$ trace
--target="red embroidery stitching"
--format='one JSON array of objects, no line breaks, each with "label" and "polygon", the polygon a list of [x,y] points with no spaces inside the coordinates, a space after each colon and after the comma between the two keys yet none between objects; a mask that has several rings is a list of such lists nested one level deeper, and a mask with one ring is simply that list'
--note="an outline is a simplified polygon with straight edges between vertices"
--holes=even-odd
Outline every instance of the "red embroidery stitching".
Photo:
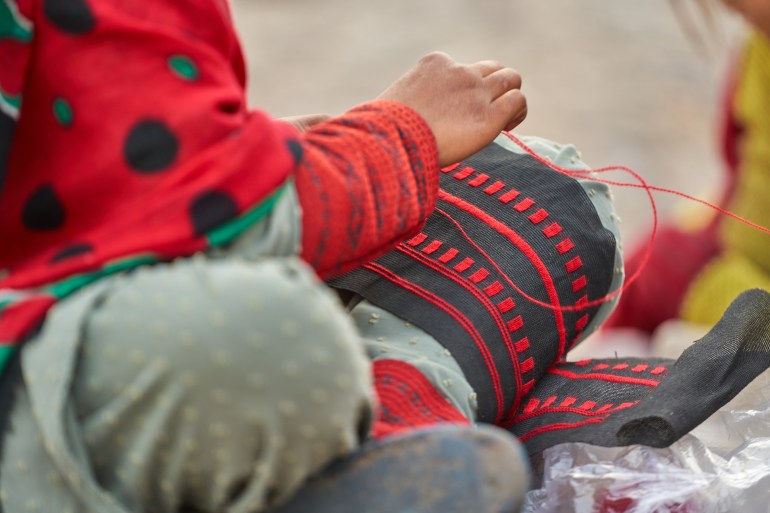
[{"label": "red embroidery stitching", "polygon": [[462,180],[466,178],[472,174],[475,170],[473,168],[469,167],[466,166],[459,171],[453,175],[455,179]]},{"label": "red embroidery stitching", "polygon": [[514,206],[513,208],[518,212],[523,212],[528,209],[536,203],[530,198],[525,198]]},{"label": "red embroidery stitching", "polygon": [[543,403],[540,407],[542,410],[542,408],[546,408],[550,406],[557,400],[557,396],[549,396]]},{"label": "red embroidery stitching", "polygon": [[469,182],[468,184],[473,187],[477,187],[483,184],[487,181],[488,181],[489,177],[488,175],[482,173],[478,176]]},{"label": "red embroidery stitching", "polygon": [[517,316],[517,317],[511,320],[507,323],[508,331],[510,332],[514,332],[518,330],[524,326],[524,324],[523,320],[521,316]]},{"label": "red embroidery stitching", "polygon": [[589,316],[587,313],[577,320],[575,325],[577,330],[581,331],[585,328],[589,321]]},{"label": "red embroidery stitching", "polygon": [[587,374],[578,374],[556,368],[552,368],[547,371],[548,373],[558,375],[572,379],[594,379],[604,381],[654,387],[658,386],[659,382],[658,381],[606,374],[599,374],[595,373]]},{"label": "red embroidery stitching", "polygon": [[558,244],[556,246],[557,251],[561,254],[564,254],[568,252],[572,249],[574,248],[574,243],[568,238],[566,238]]},{"label": "red embroidery stitching", "polygon": [[440,170],[444,173],[448,173],[454,170],[458,167],[459,167],[460,163],[456,163],[449,166],[443,168]]},{"label": "red embroidery stitching", "polygon": [[565,267],[568,273],[572,273],[581,268],[583,264],[580,256],[576,256],[565,264]]},{"label": "red embroidery stitching", "polygon": [[586,279],[585,275],[582,276],[573,281],[572,286],[573,292],[577,292],[581,290],[586,287],[587,283],[587,279]]},{"label": "red embroidery stitching", "polygon": [[494,283],[484,288],[484,292],[489,296],[492,297],[498,294],[504,290],[504,287],[497,281],[494,282]]},{"label": "red embroidery stitching", "polygon": [[464,258],[461,262],[454,266],[454,268],[456,271],[461,273],[466,271],[467,270],[474,264],[474,260],[470,258]]},{"label": "red embroidery stitching", "polygon": [[631,370],[636,373],[644,372],[649,366],[645,364],[641,364],[637,365],[632,369]]},{"label": "red embroidery stitching", "polygon": [[488,277],[490,273],[485,268],[481,268],[478,270],[469,277],[469,280],[473,282],[474,283],[478,283],[482,281]]},{"label": "red embroidery stitching", "polygon": [[422,252],[426,254],[431,254],[438,250],[442,245],[443,243],[440,241],[436,240],[432,241],[429,245],[422,249]]},{"label": "red embroidery stitching", "polygon": [[411,246],[417,246],[424,242],[428,237],[425,233],[420,233],[412,238],[406,243],[410,245]]},{"label": "red embroidery stitching", "polygon": [[437,259],[441,262],[445,264],[452,260],[459,252],[456,248],[451,248],[442,255]]},{"label": "red embroidery stitching", "polygon": [[511,310],[515,307],[515,303],[512,299],[512,298],[509,297],[497,304],[497,306],[501,313],[506,313]]},{"label": "red embroidery stitching", "polygon": [[558,223],[554,222],[543,230],[543,234],[549,239],[554,237],[562,232],[563,228]]},{"label": "red embroidery stitching", "polygon": [[530,343],[528,338],[526,336],[514,344],[517,353],[522,353],[528,349],[530,348]]},{"label": "red embroidery stitching", "polygon": [[530,371],[534,369],[535,365],[534,363],[534,359],[531,357],[521,362],[520,368],[522,373],[525,373]]},{"label": "red embroidery stitching", "polygon": [[511,189],[511,190],[504,194],[499,197],[498,200],[503,203],[509,203],[515,199],[520,195],[520,192],[515,189]]},{"label": "red embroidery stitching", "polygon": [[548,212],[544,209],[540,208],[537,212],[529,216],[529,220],[534,224],[539,224],[549,216]]},{"label": "red embroidery stitching", "polygon": [[665,372],[666,371],[666,367],[660,366],[649,372],[654,375],[659,375]]},{"label": "red embroidery stitching", "polygon": [[503,188],[506,187],[504,183],[500,181],[496,181],[496,182],[484,189],[484,192],[489,195],[495,194]]}]

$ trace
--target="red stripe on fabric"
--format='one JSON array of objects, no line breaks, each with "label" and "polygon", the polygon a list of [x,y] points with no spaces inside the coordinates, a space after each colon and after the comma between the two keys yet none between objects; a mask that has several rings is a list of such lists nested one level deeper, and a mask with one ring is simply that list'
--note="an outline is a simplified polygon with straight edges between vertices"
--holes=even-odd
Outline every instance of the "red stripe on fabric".
[{"label": "red stripe on fabric", "polygon": [[590,379],[610,382],[645,386],[654,387],[658,386],[659,382],[653,380],[605,374],[589,373],[591,374],[578,374],[560,369],[552,368],[547,371],[548,373],[557,375],[571,379]]},{"label": "red stripe on fabric", "polygon": [[585,328],[589,321],[589,316],[590,315],[586,314],[579,318],[576,322],[576,328],[579,332]]},{"label": "red stripe on fabric", "polygon": [[600,418],[592,418],[574,423],[559,423],[536,428],[518,438],[523,442],[535,436],[549,432],[561,430],[573,429],[579,427],[592,424],[597,424],[602,422],[606,419],[604,417]]},{"label": "red stripe on fabric", "polygon": [[456,248],[451,248],[448,250],[442,255],[437,260],[445,264],[452,260],[459,252]]},{"label": "red stripe on fabric", "polygon": [[509,297],[497,304],[497,308],[499,309],[501,313],[506,313],[513,309],[515,307],[515,303],[512,299],[512,298]]},{"label": "red stripe on fabric", "polygon": [[523,385],[523,395],[525,395],[529,393],[534,388],[535,382],[533,379],[531,379]]},{"label": "red stripe on fabric", "polygon": [[589,364],[593,361],[590,359],[585,359],[575,362],[574,361],[574,365],[580,366],[584,366],[591,365]]},{"label": "red stripe on fabric", "polygon": [[588,302],[588,296],[586,295],[584,295],[578,299],[575,304],[578,307],[586,305]]},{"label": "red stripe on fabric", "polygon": [[587,401],[578,407],[578,409],[588,411],[588,410],[592,410],[597,404],[596,402],[592,401]]},{"label": "red stripe on fabric", "polygon": [[514,206],[513,208],[518,212],[524,212],[535,204],[534,200],[530,198],[525,198]]},{"label": "red stripe on fabric", "polygon": [[535,410],[539,404],[539,399],[535,398],[529,400],[527,404],[524,408],[523,411],[527,413],[529,413]]},{"label": "red stripe on fabric", "polygon": [[654,375],[659,375],[665,372],[666,371],[666,367],[660,366],[649,372]]},{"label": "red stripe on fabric", "polygon": [[506,204],[509,203],[515,199],[520,195],[520,192],[515,189],[511,189],[511,190],[502,195],[498,198],[499,201]]},{"label": "red stripe on fabric", "polygon": [[461,262],[454,266],[454,268],[456,271],[461,273],[466,271],[474,264],[474,260],[470,258],[466,258],[461,261]]},{"label": "red stripe on fabric", "polygon": [[427,234],[423,233],[420,233],[408,240],[407,243],[411,246],[417,246],[421,244],[428,238]]},{"label": "red stripe on fabric", "polygon": [[572,273],[581,268],[583,264],[580,256],[576,256],[565,264],[565,267],[568,273]]},{"label": "red stripe on fabric", "polygon": [[645,364],[638,364],[640,365],[636,365],[632,370],[632,372],[638,373],[643,372],[647,370],[649,366]]},{"label": "red stripe on fabric", "polygon": [[593,370],[605,370],[609,368],[610,366],[607,364],[602,363],[596,365]]},{"label": "red stripe on fabric", "polygon": [[606,404],[594,411],[597,413],[604,413],[611,409],[614,405],[611,403],[607,404]]},{"label": "red stripe on fabric", "polygon": [[484,287],[484,291],[488,296],[492,297],[500,293],[505,288],[497,281],[495,281],[495,282],[485,288]]},{"label": "red stripe on fabric", "polygon": [[587,283],[587,280],[585,275],[583,275],[576,279],[572,282],[572,286],[573,292],[577,292],[581,290],[586,287]]},{"label": "red stripe on fabric", "polygon": [[564,254],[568,252],[574,248],[574,243],[568,238],[566,238],[558,244],[556,246],[557,251],[561,254]]},{"label": "red stripe on fabric", "polygon": [[546,408],[550,406],[557,400],[557,396],[550,396],[545,400],[541,406],[541,409]]},{"label": "red stripe on fabric", "polygon": [[426,254],[431,254],[438,250],[442,245],[443,243],[440,241],[436,240],[432,241],[429,245],[422,249],[422,252]]},{"label": "red stripe on fabric", "polygon": [[415,367],[405,362],[397,360],[378,360],[372,363],[372,373],[375,390],[378,396],[380,407],[377,412],[371,435],[376,439],[422,427],[431,427],[441,424],[456,424],[469,425],[470,421],[437,391],[426,377]]},{"label": "red stripe on fabric", "polygon": [[521,362],[520,369],[521,367],[521,372],[524,373],[529,372],[534,369],[535,366],[534,359],[531,357]]},{"label": "red stripe on fabric", "polygon": [[[519,375],[518,362],[512,347],[512,341],[506,333],[502,319],[492,303],[474,287],[470,286],[463,280],[454,275],[446,268],[437,264],[413,249],[403,246],[398,246],[396,250],[411,256],[463,287],[476,297],[479,302],[486,307],[488,311],[497,324],[509,354],[515,374]],[[497,414],[497,422],[503,416],[503,402],[502,387],[498,371],[488,348],[481,337],[466,317],[444,300],[440,298],[439,302],[431,301],[451,315],[466,328],[481,352],[487,365],[495,390],[498,407]],[[437,298],[436,296],[414,284],[410,284],[415,288],[421,290],[425,293]],[[517,389],[521,387],[521,380],[519,376],[516,380]],[[393,274],[396,279],[402,282],[409,283],[404,280]],[[443,304],[446,308],[438,305]]]},{"label": "red stripe on fabric", "polygon": [[566,398],[565,399],[560,405],[562,407],[568,407],[576,403],[578,398],[572,397],[571,396]]},{"label": "red stripe on fabric", "polygon": [[496,181],[496,182],[484,189],[484,192],[489,195],[495,194],[503,188],[506,187],[504,183],[500,181]]},{"label": "red stripe on fabric", "polygon": [[522,353],[530,348],[530,343],[529,338],[525,337],[520,340],[514,344],[517,353]]},{"label": "red stripe on fabric", "polygon": [[442,168],[441,167],[441,172],[446,173],[448,173],[455,170],[458,166],[459,168],[460,163],[456,163]]},{"label": "red stripe on fabric", "polygon": [[563,228],[558,223],[554,222],[543,230],[543,234],[549,239],[554,237],[562,232]]},{"label": "red stripe on fabric", "polygon": [[490,273],[484,268],[480,268],[474,273],[468,279],[474,283],[478,283],[482,281],[488,277]]},{"label": "red stripe on fabric", "polygon": [[488,175],[482,173],[478,176],[469,182],[467,184],[473,187],[477,187],[484,184],[489,179]]},{"label": "red stripe on fabric", "polygon": [[598,410],[583,409],[572,407],[554,406],[546,407],[542,407],[531,412],[524,412],[510,419],[503,427],[509,428],[513,425],[536,417],[540,417],[547,414],[560,413],[567,413],[579,415],[585,417],[601,417],[606,418],[608,413],[612,413],[634,406],[639,403],[624,403],[616,407],[605,410],[604,409]]},{"label": "red stripe on fabric", "polygon": [[514,332],[518,330],[524,326],[524,322],[522,318],[522,316],[517,316],[517,317],[507,322],[507,328],[509,332]]},{"label": "red stripe on fabric", "polygon": [[625,363],[621,363],[623,364],[618,364],[612,367],[613,370],[624,370],[628,368],[629,368],[629,364]]},{"label": "red stripe on fabric", "polygon": [[[553,279],[549,271],[536,252],[514,231],[509,227],[473,205],[440,189],[438,194],[441,199],[450,203],[479,219],[502,235],[509,239],[531,262],[540,276],[551,304],[557,308],[552,311],[559,336],[559,347],[556,360],[562,360],[566,347],[566,331],[562,312],[558,309],[561,305],[554,284]],[[510,281],[508,282],[517,290],[521,290]],[[467,234],[463,233],[467,239]]]},{"label": "red stripe on fabric", "polygon": [[549,215],[545,209],[541,208],[536,212],[534,214],[530,215],[528,219],[534,224],[538,224],[545,220]]},{"label": "red stripe on fabric", "polygon": [[469,167],[466,166],[459,171],[453,175],[455,179],[462,180],[466,178],[472,174],[475,170],[473,168]]}]

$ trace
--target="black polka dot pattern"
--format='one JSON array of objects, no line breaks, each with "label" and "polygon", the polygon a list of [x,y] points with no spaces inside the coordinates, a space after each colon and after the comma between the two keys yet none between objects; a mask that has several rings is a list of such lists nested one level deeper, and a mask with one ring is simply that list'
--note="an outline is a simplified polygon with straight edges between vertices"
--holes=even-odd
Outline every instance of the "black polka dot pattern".
[{"label": "black polka dot pattern", "polygon": [[93,251],[93,246],[86,243],[75,243],[64,247],[53,256],[50,261],[52,263],[57,263],[78,256],[89,253]]},{"label": "black polka dot pattern", "polygon": [[224,223],[238,216],[238,207],[236,202],[231,196],[224,192],[216,190],[210,190],[200,194],[195,198],[190,206],[189,211],[190,218],[196,235],[203,235],[220,226]]},{"label": "black polka dot pattern", "polygon": [[297,165],[301,163],[303,158],[303,149],[302,144],[298,141],[293,139],[285,142],[294,159]]},{"label": "black polka dot pattern", "polygon": [[35,231],[46,231],[55,230],[61,227],[65,221],[65,211],[61,202],[55,191],[51,185],[43,185],[36,190],[29,198],[24,205],[22,213],[22,220],[23,224],[27,229]]},{"label": "black polka dot pattern", "polygon": [[87,0],[44,0],[43,5],[44,13],[46,17],[51,23],[64,32],[75,35],[80,35],[88,32],[93,29],[96,24],[96,20],[90,7]]},{"label": "black polka dot pattern", "polygon": [[177,157],[179,149],[179,143],[177,138],[171,130],[162,121],[151,119],[144,119],[135,124],[130,130],[124,142],[124,156],[129,166],[133,171],[143,174],[157,173],[166,169],[173,164]]}]

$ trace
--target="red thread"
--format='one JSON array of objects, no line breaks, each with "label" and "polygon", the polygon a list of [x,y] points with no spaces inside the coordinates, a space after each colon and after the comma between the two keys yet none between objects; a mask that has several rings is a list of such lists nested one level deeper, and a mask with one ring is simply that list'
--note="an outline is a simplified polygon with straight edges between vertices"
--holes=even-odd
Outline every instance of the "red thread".
[{"label": "red thread", "polygon": [[578,407],[578,409],[588,411],[588,410],[592,410],[597,404],[596,402],[592,401],[587,401]]},{"label": "red thread", "polygon": [[581,331],[585,328],[589,321],[589,316],[590,315],[586,314],[577,320],[575,325],[577,330]]},{"label": "red thread", "polygon": [[589,364],[593,361],[590,359],[585,359],[575,362],[574,361],[574,365],[579,366],[584,366],[591,365]]},{"label": "red thread", "polygon": [[520,195],[520,192],[514,189],[512,189],[498,198],[499,201],[503,203],[509,203],[515,199]]},{"label": "red thread", "polygon": [[535,410],[539,404],[539,399],[535,398],[533,398],[528,402],[523,411],[527,413],[529,413]]},{"label": "red thread", "polygon": [[515,303],[512,299],[512,298],[509,297],[497,304],[497,306],[501,313],[506,313],[511,310],[515,307]]},{"label": "red thread", "polygon": [[454,269],[458,272],[462,273],[469,269],[473,264],[474,260],[470,258],[464,258],[461,262],[454,266]]},{"label": "red thread", "polygon": [[469,280],[477,284],[482,281],[488,277],[490,273],[486,269],[482,268],[478,270],[469,277]]},{"label": "red thread", "polygon": [[517,317],[513,319],[507,323],[507,327],[509,332],[514,332],[518,330],[524,326],[524,324],[523,320],[521,316],[517,316]]},{"label": "red thread", "polygon": [[525,373],[530,371],[534,369],[535,365],[534,363],[534,359],[531,357],[521,362],[520,368],[522,373]]},{"label": "red thread", "polygon": [[597,371],[609,369],[607,368],[611,367],[607,364],[601,363],[602,364],[598,364],[592,369]]},{"label": "red thread", "polygon": [[522,395],[525,395],[529,393],[534,387],[535,383],[534,379],[531,379],[523,385],[522,390]]},{"label": "red thread", "polygon": [[429,245],[422,249],[422,252],[426,254],[431,254],[438,250],[441,246],[443,242],[436,240],[432,241]]},{"label": "red thread", "polygon": [[530,343],[529,338],[525,337],[520,340],[514,344],[515,349],[517,353],[522,353],[530,348]]},{"label": "red thread", "polygon": [[537,212],[529,216],[529,220],[534,224],[538,224],[544,220],[549,216],[548,212],[544,209],[540,208]]},{"label": "red thread", "polygon": [[623,364],[618,364],[612,367],[613,370],[623,370],[628,369],[629,365],[626,363],[621,363]]},{"label": "red thread", "polygon": [[605,419],[603,416],[599,418],[591,418],[575,423],[559,423],[536,428],[518,438],[523,442],[535,436],[549,432],[561,430],[566,430],[584,426],[586,425],[602,423]]},{"label": "red thread", "polygon": [[658,381],[605,374],[598,374],[594,373],[588,374],[578,374],[560,369],[552,368],[547,371],[548,373],[558,375],[572,379],[593,379],[610,382],[656,387],[659,383]]},{"label": "red thread", "polygon": [[[439,189],[439,197],[443,200],[449,202],[480,220],[510,240],[530,261],[538,272],[544,284],[549,299],[555,307],[551,309],[555,315],[555,320],[559,337],[559,348],[556,360],[562,360],[566,350],[566,330],[557,292],[550,272],[534,249],[513,230],[506,225],[477,207],[457,197],[450,194],[443,189]],[[548,304],[531,297],[527,294],[501,273],[515,290],[527,298],[547,306]],[[462,230],[463,235],[468,239],[467,234]],[[446,216],[451,218],[447,213],[441,212]]]},{"label": "red thread", "polygon": [[644,364],[640,364],[638,365],[637,365],[632,369],[631,370],[636,373],[644,372],[648,367],[649,366]]},{"label": "red thread", "polygon": [[666,370],[666,368],[662,366],[659,366],[649,372],[654,375],[659,375],[665,372]]},{"label": "red thread", "polygon": [[594,411],[597,413],[604,413],[611,409],[614,405],[611,403],[605,405]]},{"label": "red thread", "polygon": [[571,406],[577,402],[577,398],[573,397],[568,397],[559,405],[562,407],[567,407]]},{"label": "red thread", "polygon": [[459,252],[456,248],[451,248],[442,255],[437,259],[441,262],[445,264],[452,260]]},{"label": "red thread", "polygon": [[465,167],[453,175],[455,179],[462,180],[466,178],[472,174],[475,170],[473,168],[469,167]]},{"label": "red thread", "polygon": [[440,170],[444,173],[448,173],[454,170],[458,167],[459,167],[460,163],[456,163],[449,166],[443,168]]},{"label": "red thread", "polygon": [[577,292],[581,290],[586,287],[587,283],[587,279],[586,279],[585,275],[583,275],[576,279],[572,282],[572,288],[573,292]]},{"label": "red thread", "polygon": [[475,178],[468,183],[469,185],[473,187],[477,187],[484,184],[489,178],[489,176],[485,174],[481,174]]},{"label": "red thread", "polygon": [[565,264],[565,267],[568,273],[572,273],[581,268],[583,264],[580,256],[576,256]]},{"label": "red thread", "polygon": [[496,182],[484,189],[484,192],[489,195],[495,194],[505,187],[504,183],[500,181],[496,181]]},{"label": "red thread", "polygon": [[497,281],[495,281],[495,282],[485,288],[484,287],[484,291],[488,296],[492,297],[500,293],[504,289],[502,285]]},{"label": "red thread", "polygon": [[543,234],[549,239],[554,237],[562,232],[563,228],[558,223],[554,222],[543,230]]},{"label": "red thread", "polygon": [[424,242],[428,237],[425,233],[420,233],[412,238],[406,243],[410,245],[411,246],[417,246]]},{"label": "red thread", "polygon": [[528,209],[536,203],[530,198],[525,198],[514,206],[513,208],[518,212],[523,212]]},{"label": "red thread", "polygon": [[549,396],[543,403],[540,408],[546,408],[550,406],[557,400],[557,396]]},{"label": "red thread", "polygon": [[463,314],[441,298],[418,286],[401,278],[386,268],[375,263],[371,263],[364,266],[380,276],[436,305],[455,319],[472,338],[484,360],[493,385],[497,407],[496,423],[502,418],[504,403],[504,399],[499,375],[493,358],[482,338],[471,322]]},{"label": "red thread", "polygon": [[557,251],[561,254],[564,254],[568,252],[574,248],[574,243],[568,238],[566,238],[558,244],[556,246]]}]

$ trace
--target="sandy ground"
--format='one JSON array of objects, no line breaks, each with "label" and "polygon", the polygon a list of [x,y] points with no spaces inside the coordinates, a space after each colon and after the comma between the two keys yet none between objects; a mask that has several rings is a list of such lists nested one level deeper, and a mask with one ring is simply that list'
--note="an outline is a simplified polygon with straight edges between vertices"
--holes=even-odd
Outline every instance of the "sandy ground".
[{"label": "sandy ground", "polygon": [[[717,148],[717,106],[728,50],[736,47],[735,22],[726,21],[726,35],[709,58],[701,57],[676,22],[666,0],[609,1],[605,0],[391,0],[377,3],[358,0],[235,0],[236,19],[245,45],[250,72],[250,101],[278,116],[319,112],[336,113],[373,97],[428,51],[441,50],[464,62],[492,58],[514,66],[523,74],[531,115],[518,131],[576,144],[591,165],[624,164],[635,169],[653,183],[700,195],[717,186],[721,168]],[[645,196],[637,190],[616,191],[626,240],[640,236],[652,220]],[[664,217],[672,215],[672,199],[660,196]]]}]

